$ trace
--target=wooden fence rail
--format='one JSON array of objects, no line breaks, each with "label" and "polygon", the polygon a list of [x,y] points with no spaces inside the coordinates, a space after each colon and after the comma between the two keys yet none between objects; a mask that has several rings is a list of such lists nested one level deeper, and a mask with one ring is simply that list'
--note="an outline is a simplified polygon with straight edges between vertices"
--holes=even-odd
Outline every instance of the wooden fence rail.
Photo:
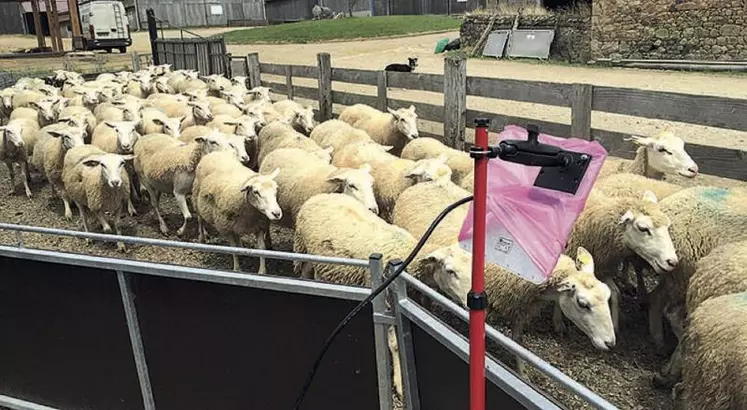
[{"label": "wooden fence rail", "polygon": [[[465,150],[465,128],[474,128],[474,119],[480,117],[491,118],[490,131],[499,132],[508,124],[525,125],[529,123],[537,124],[543,132],[562,137],[574,137],[598,140],[612,156],[630,159],[634,156],[636,147],[623,139],[629,135],[617,132],[591,128],[591,116],[594,111],[742,131],[747,131],[747,99],[742,99],[598,86],[587,84],[569,84],[482,77],[467,77],[465,60],[446,58],[444,74],[410,73],[334,68],[327,53],[319,53],[317,66],[288,65],[260,63],[258,53],[253,53],[241,58],[242,64],[231,63],[231,67],[246,67],[246,73],[234,72],[233,75],[248,75],[252,86],[268,86],[276,93],[290,97],[320,101],[320,108],[317,113],[320,121],[335,117],[332,111],[333,104],[350,105],[361,103],[370,105],[379,109],[415,106],[419,117],[425,120],[444,124],[444,136],[439,136],[420,132],[422,136],[435,136],[454,148]],[[471,96],[571,108],[571,125],[527,118],[507,116],[492,112],[484,112],[467,108],[466,97]],[[687,149],[703,173],[740,180],[747,180],[747,151],[697,144],[687,144]],[[443,106],[414,101],[392,99],[387,96],[387,87],[440,93],[444,96]],[[376,96],[332,90],[332,82],[358,84],[378,87]],[[319,82],[317,87],[293,85],[293,77],[315,79]],[[285,77],[283,82],[261,80],[261,73]]]}]

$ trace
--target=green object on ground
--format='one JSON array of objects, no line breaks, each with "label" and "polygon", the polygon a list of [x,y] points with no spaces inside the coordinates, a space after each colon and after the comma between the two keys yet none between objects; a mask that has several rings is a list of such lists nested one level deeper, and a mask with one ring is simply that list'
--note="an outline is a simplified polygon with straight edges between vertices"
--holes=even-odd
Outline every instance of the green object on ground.
[{"label": "green object on ground", "polygon": [[458,31],[461,20],[450,16],[426,15],[422,16],[388,16],[358,17],[338,19],[305,21],[260,27],[249,29],[240,29],[223,34],[227,43],[236,44],[265,43],[309,43],[336,40],[351,40],[382,37],[411,35],[429,32],[435,32]]},{"label": "green object on ground", "polygon": [[443,38],[438,41],[436,45],[435,52],[436,54],[444,52],[445,47],[447,46],[449,42],[449,38]]}]

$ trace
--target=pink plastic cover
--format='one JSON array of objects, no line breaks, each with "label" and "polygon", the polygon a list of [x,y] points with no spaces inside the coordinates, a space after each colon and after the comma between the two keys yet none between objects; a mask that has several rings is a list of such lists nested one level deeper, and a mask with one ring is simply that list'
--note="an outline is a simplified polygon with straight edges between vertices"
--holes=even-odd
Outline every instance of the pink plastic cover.
[{"label": "pink plastic cover", "polygon": [[[569,193],[532,186],[541,168],[506,162],[497,158],[489,161],[488,166],[485,262],[492,262],[534,283],[542,283],[549,277],[565,247],[574,223],[582,210],[596,178],[608,153],[598,142],[574,138],[565,139],[540,133],[538,142],[557,146],[565,150],[590,154],[592,160],[575,195]],[[471,253],[472,247],[474,205],[472,204],[459,235],[460,246]],[[527,129],[509,124],[499,135],[498,141],[507,140],[527,140]]]}]

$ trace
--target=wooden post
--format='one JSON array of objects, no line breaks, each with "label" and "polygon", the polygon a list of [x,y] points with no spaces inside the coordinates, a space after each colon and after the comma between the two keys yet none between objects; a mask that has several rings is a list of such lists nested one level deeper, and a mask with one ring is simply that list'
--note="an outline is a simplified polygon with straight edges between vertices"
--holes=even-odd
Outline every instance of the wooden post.
[{"label": "wooden post", "polygon": [[133,51],[131,54],[132,60],[132,71],[135,72],[139,71],[141,68],[140,57],[137,51]]},{"label": "wooden post", "polygon": [[293,85],[292,66],[288,64],[285,68],[286,83],[287,91],[287,98],[290,100],[294,99],[293,89]]},{"label": "wooden post", "polygon": [[68,4],[69,15],[71,24],[72,32],[72,36],[74,37],[78,36],[82,36],[82,31],[81,27],[78,6],[78,0],[67,0]]},{"label": "wooden post", "polygon": [[384,112],[387,112],[388,105],[387,86],[387,71],[380,71],[378,74],[378,82],[377,95],[378,109]]},{"label": "wooden post", "polygon": [[44,35],[42,29],[41,19],[38,0],[31,0],[31,3],[33,15],[34,25],[37,38],[38,47],[43,49],[46,45]]},{"label": "wooden post", "polygon": [[591,128],[592,98],[593,90],[593,86],[589,84],[574,84],[571,100],[572,115],[571,122],[571,137],[582,138],[592,141]]},{"label": "wooden post", "polygon": [[466,59],[462,57],[448,57],[444,61],[444,144],[458,150],[463,151],[465,147],[466,107]]},{"label": "wooden post", "polygon": [[52,12],[51,14],[51,9],[50,0],[44,0],[45,9],[45,13],[47,17],[49,33],[51,42],[52,50],[54,52],[58,52],[58,45],[56,41],[54,26]]},{"label": "wooden post", "polygon": [[258,53],[249,53],[247,56],[247,66],[249,82],[252,89],[253,88],[261,86],[261,79],[260,72],[259,57]]},{"label": "wooden post", "polygon": [[55,33],[58,44],[59,51],[64,51],[64,47],[62,38],[60,25],[59,18],[59,14],[56,0],[52,0],[51,4],[54,21]]},{"label": "wooden post", "polygon": [[332,118],[333,111],[332,92],[332,83],[331,76],[332,72],[331,63],[331,58],[329,53],[320,53],[317,55],[318,63],[318,80],[319,102],[319,109],[320,121],[325,121]]}]

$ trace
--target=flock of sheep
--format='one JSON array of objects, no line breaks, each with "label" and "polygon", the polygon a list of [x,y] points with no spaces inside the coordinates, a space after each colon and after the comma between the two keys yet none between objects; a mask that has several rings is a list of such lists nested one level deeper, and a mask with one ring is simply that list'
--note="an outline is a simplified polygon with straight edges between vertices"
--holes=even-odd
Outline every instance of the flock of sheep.
[{"label": "flock of sheep", "polygon": [[[78,210],[84,229],[89,231],[89,216],[94,215],[105,231],[118,233],[121,213],[137,214],[133,202],[147,200],[155,210],[162,233],[170,232],[158,208],[161,194],[174,195],[184,218],[176,234],[183,236],[195,211],[200,241],[205,241],[208,225],[235,247],[245,235],[254,234],[259,249],[271,249],[270,224],[292,227],[294,252],[363,259],[378,251],[387,260],[406,257],[434,219],[447,206],[471,194],[473,162],[466,153],[449,148],[435,139],[419,137],[415,107],[384,111],[360,104],[344,108],[338,119],[315,123],[312,110],[288,99],[272,103],[267,87],[246,88],[246,78],[199,77],[195,71],[174,70],[163,64],[132,73],[103,74],[89,82],[75,72],[59,71],[46,80],[24,78],[0,93],[0,159],[7,164],[14,190],[16,186],[15,169],[19,167],[26,196],[34,197],[28,183],[30,169],[44,176],[64,204],[65,218],[72,219],[71,201]],[[680,343],[653,382],[672,389],[684,409],[720,409],[747,408],[747,381],[741,372],[747,357],[747,225],[747,190],[705,186],[687,188],[664,181],[666,174],[696,178],[699,169],[687,153],[683,142],[669,127],[656,136],[630,138],[639,147],[633,163],[607,160],[550,280],[537,286],[489,262],[485,269],[489,319],[512,324],[512,337],[518,341],[548,303],[554,306],[552,321],[557,332],[565,331],[565,317],[587,335],[598,350],[613,349],[619,336],[620,289],[635,292],[648,307],[650,334],[655,346],[664,349],[663,318],[667,318]],[[456,241],[469,207],[465,204],[443,220],[407,271],[464,306],[470,286],[471,257]],[[365,268],[296,262],[293,273],[300,277],[354,285],[371,285]],[[395,388],[402,395],[398,361],[394,354]],[[647,274],[657,281],[650,293],[643,282]],[[238,256],[233,256],[233,269],[239,270]],[[259,272],[266,273],[265,261],[261,258]],[[516,361],[520,374],[525,375],[523,363]],[[390,348],[396,353],[396,344],[390,336]]]}]

